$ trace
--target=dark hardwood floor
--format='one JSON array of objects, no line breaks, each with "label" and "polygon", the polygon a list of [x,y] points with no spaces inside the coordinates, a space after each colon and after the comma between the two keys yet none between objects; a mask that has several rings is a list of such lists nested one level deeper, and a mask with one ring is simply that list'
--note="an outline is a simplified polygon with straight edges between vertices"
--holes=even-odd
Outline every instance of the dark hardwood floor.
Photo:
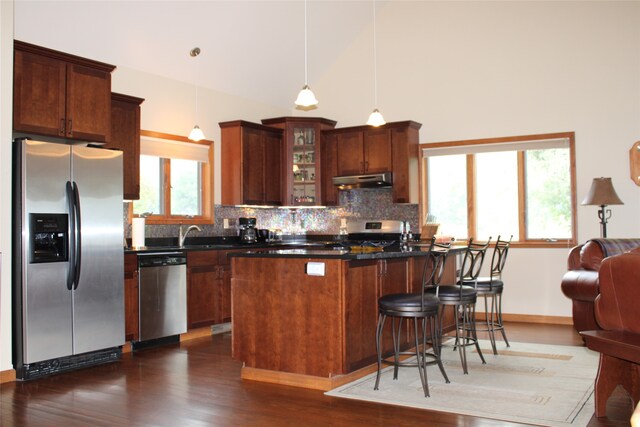
[{"label": "dark hardwood floor", "polygon": [[[327,397],[322,392],[239,380],[241,364],[230,357],[231,334],[200,338],[174,345],[125,354],[120,362],[25,382],[0,384],[0,423],[1,427],[18,426],[300,426],[417,426],[510,426],[517,425],[492,420]],[[507,327],[508,338],[513,341],[571,345],[581,345],[580,337],[568,326],[509,323]],[[593,418],[588,426],[627,426],[632,411],[631,400],[619,388],[609,401],[606,418]]]}]

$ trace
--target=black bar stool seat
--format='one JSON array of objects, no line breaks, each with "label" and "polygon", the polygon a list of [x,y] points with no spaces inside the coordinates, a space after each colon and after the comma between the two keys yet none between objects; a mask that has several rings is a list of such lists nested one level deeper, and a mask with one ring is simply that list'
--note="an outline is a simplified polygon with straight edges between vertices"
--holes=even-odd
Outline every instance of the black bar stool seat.
[{"label": "black bar stool seat", "polygon": [[380,310],[384,310],[389,315],[400,317],[405,317],[426,316],[435,314],[439,311],[440,299],[434,295],[430,294],[424,294],[424,302],[421,294],[416,294],[398,293],[396,294],[389,294],[381,297],[378,302]]},{"label": "black bar stool seat", "polygon": [[463,284],[462,286],[440,286],[439,289],[435,288],[431,288],[427,290],[430,294],[436,294],[438,291],[438,297],[442,304],[453,303],[463,305],[476,303],[478,293],[472,285]]}]

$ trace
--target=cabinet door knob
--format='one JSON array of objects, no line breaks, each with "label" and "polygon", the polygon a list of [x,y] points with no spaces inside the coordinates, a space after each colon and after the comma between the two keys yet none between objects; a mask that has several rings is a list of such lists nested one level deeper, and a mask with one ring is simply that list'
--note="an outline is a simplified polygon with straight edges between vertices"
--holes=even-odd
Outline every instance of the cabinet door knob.
[{"label": "cabinet door knob", "polygon": [[68,125],[67,134],[68,136],[72,136],[73,135],[72,126],[72,119],[69,119],[68,121]]},{"label": "cabinet door knob", "polygon": [[61,117],[60,122],[59,135],[64,136],[65,132],[65,119]]}]

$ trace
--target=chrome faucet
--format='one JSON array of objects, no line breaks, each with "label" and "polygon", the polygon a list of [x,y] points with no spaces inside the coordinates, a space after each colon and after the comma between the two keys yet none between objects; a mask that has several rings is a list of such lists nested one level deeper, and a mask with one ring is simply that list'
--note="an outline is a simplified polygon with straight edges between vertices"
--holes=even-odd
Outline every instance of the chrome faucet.
[{"label": "chrome faucet", "polygon": [[184,242],[189,232],[194,229],[198,231],[202,231],[201,228],[196,225],[192,225],[187,228],[185,232],[183,232],[183,227],[184,226],[180,225],[179,232],[179,247],[183,247],[184,246]]}]

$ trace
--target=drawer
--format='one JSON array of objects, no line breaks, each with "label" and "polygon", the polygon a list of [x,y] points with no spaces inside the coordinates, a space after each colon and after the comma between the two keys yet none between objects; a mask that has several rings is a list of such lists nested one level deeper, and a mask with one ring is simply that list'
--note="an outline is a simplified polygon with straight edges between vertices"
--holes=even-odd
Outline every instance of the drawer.
[{"label": "drawer", "polygon": [[218,252],[222,252],[217,250],[198,250],[196,251],[187,251],[187,267],[218,265]]}]

